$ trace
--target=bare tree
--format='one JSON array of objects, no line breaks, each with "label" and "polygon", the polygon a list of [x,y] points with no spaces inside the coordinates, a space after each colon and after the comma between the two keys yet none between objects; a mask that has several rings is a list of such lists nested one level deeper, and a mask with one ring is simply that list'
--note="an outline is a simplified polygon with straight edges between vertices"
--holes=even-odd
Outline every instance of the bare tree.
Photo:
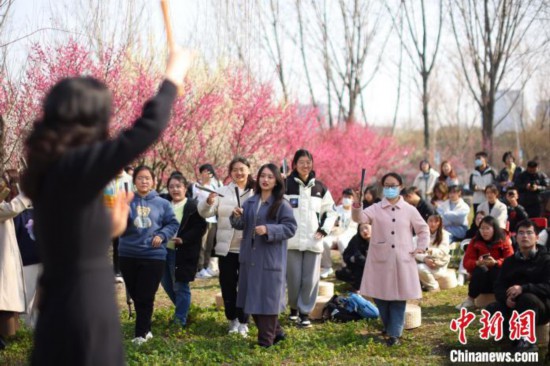
[{"label": "bare tree", "polygon": [[[422,111],[424,126],[424,147],[427,152],[430,148],[430,129],[429,106],[430,100],[429,79],[435,63],[439,48],[442,31],[443,19],[443,0],[438,0],[437,23],[430,22],[430,27],[427,26],[429,14],[427,12],[424,0],[410,1],[401,0],[401,5],[398,10],[404,14],[400,18],[400,25],[395,21],[396,17],[392,12],[390,7],[386,2],[386,6],[393,20],[394,28],[396,29],[403,48],[414,66],[421,79],[421,85],[420,89],[422,104]],[[406,25],[406,30],[404,31],[402,26],[404,21]],[[433,31],[434,36],[429,38],[429,33]],[[415,11],[419,8],[419,12]]]},{"label": "bare tree", "polygon": [[517,1],[513,0],[450,0],[450,14],[453,33],[458,49],[460,64],[469,90],[481,112],[482,128],[482,145],[492,158],[493,149],[494,119],[496,96],[507,76],[509,85],[515,84],[525,73],[520,69],[520,65],[525,65],[526,59],[538,52],[547,43],[545,39],[529,46],[528,41],[529,32],[535,29],[534,25],[538,20],[537,15],[544,5],[544,1],[532,0]]}]

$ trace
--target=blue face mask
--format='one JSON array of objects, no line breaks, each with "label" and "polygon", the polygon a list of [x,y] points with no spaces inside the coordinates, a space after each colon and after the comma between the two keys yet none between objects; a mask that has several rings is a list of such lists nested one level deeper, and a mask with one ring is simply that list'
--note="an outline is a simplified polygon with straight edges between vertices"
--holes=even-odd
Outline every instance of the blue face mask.
[{"label": "blue face mask", "polygon": [[482,166],[482,161],[481,159],[477,159],[474,161],[475,167],[479,167]]},{"label": "blue face mask", "polygon": [[388,199],[393,199],[399,196],[399,187],[384,187],[383,190],[383,195]]}]

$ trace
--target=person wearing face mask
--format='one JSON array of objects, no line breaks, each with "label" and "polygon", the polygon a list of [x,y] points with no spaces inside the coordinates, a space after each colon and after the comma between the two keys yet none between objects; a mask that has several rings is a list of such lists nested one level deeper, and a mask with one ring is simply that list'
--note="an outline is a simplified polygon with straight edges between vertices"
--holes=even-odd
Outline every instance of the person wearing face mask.
[{"label": "person wearing face mask", "polygon": [[334,244],[336,244],[341,255],[351,239],[357,233],[357,225],[351,218],[351,212],[353,201],[353,192],[351,188],[345,188],[342,193],[342,204],[336,207],[336,211],[338,214],[338,218],[331,234],[324,238],[323,241],[324,249],[321,260],[321,278],[326,278],[334,273],[332,267],[331,250]]},{"label": "person wearing face mask", "polygon": [[439,173],[432,169],[429,162],[426,160],[422,160],[419,165],[420,171],[413,182],[413,186],[417,187],[420,192],[420,196],[425,200],[430,200],[433,194],[433,188],[439,177]]},{"label": "person wearing face mask", "polygon": [[[414,255],[422,253],[427,249],[430,238],[428,225],[416,208],[406,202],[400,195],[403,182],[399,174],[392,172],[383,176],[382,181],[384,200],[361,211],[361,205],[357,203],[353,204],[352,219],[360,224],[367,223],[372,225],[372,232],[367,259],[360,288],[360,294],[373,298],[380,312],[380,316],[384,325],[383,334],[388,336],[386,345],[391,346],[398,345],[403,331],[406,300],[411,299],[418,299],[422,297],[418,272]],[[412,227],[417,236],[417,244],[416,249],[413,243]],[[359,192],[355,193],[356,202],[359,202]]]},{"label": "person wearing face mask", "polygon": [[[492,315],[498,311],[505,317],[504,324],[508,324],[513,310],[521,314],[529,309],[535,312],[535,321],[537,325],[546,324],[550,319],[550,254],[541,246],[537,246],[537,227],[531,220],[525,220],[520,222],[516,228],[519,251],[505,259],[494,287],[497,302],[488,305],[487,309]],[[537,351],[536,345],[532,344],[523,337],[515,344],[516,352]],[[504,330],[508,330],[505,325]]]},{"label": "person wearing face mask", "polygon": [[485,199],[485,189],[488,185],[496,183],[496,176],[494,170],[487,163],[488,156],[486,152],[483,151],[476,153],[474,162],[475,168],[473,172],[471,173],[469,181],[470,188],[473,192],[473,207],[475,213],[478,207]]}]

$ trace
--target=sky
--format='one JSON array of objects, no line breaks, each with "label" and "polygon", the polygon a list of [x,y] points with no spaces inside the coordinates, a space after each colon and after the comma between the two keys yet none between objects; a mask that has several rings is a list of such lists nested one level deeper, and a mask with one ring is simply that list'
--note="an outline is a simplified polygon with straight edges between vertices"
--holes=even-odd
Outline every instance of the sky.
[{"label": "sky", "polygon": [[[2,36],[3,43],[29,34],[33,34],[10,45],[9,54],[12,69],[17,70],[24,62],[32,42],[47,42],[65,37],[72,32],[78,36],[81,19],[89,19],[92,14],[86,14],[78,4],[85,4],[89,0],[15,0],[8,29]],[[196,48],[213,64],[217,61],[233,35],[224,34],[223,15],[213,9],[210,2],[195,0],[171,0],[170,5],[175,37],[178,43]],[[397,94],[397,64],[399,57],[398,39],[393,35],[384,50],[383,60],[371,83],[367,87],[365,95],[367,119],[370,124],[387,126],[391,123],[396,106]],[[251,48],[248,55],[254,74],[265,80],[271,80],[278,86],[275,69],[266,54],[266,47],[272,40],[266,39],[263,35],[254,0],[244,0],[236,2],[218,0],[222,10],[228,17],[237,19],[234,26],[240,32],[241,42]],[[136,3],[138,8],[143,7],[143,22],[137,26],[136,30],[143,42],[148,43],[154,49],[164,50],[164,32],[159,1],[135,0],[111,0],[101,16],[104,35],[116,33],[116,27],[125,22],[125,15],[130,13],[128,7]],[[403,71],[403,81],[398,112],[398,127],[421,127],[421,108],[419,94],[413,80],[414,71],[410,63],[405,63]],[[456,97],[458,92],[452,73],[454,40],[447,31],[447,36],[442,39],[438,67],[433,76],[435,82],[434,97],[442,103]],[[306,105],[309,101],[309,95],[303,71],[301,56],[289,37],[285,37],[282,44],[291,96]],[[534,82],[525,93],[526,108],[533,113],[537,100]],[[464,115],[469,115],[468,120],[474,120],[478,114],[471,101],[463,103]],[[367,73],[374,69],[376,63],[367,61]],[[388,26],[388,21],[380,25],[380,35]],[[290,13],[282,6],[280,16],[285,17]],[[321,83],[314,83],[315,90],[325,90]],[[287,22],[287,30],[293,34],[292,22]],[[431,20],[438,18],[434,9],[429,9],[432,13]],[[461,100],[468,100],[468,91],[462,90],[465,96]],[[436,27],[437,23],[430,20],[428,27]],[[313,73],[321,71],[312,66]]]}]

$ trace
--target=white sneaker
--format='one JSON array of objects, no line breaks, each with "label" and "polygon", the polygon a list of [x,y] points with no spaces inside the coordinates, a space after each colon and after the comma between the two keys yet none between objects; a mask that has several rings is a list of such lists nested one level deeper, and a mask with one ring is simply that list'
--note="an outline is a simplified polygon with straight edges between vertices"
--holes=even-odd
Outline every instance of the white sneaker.
[{"label": "white sneaker", "polygon": [[469,308],[474,307],[474,301],[470,298],[469,297],[460,304],[455,307],[458,311],[459,310],[462,308]]},{"label": "white sneaker", "polygon": [[143,344],[147,342],[147,339],[143,337],[137,337],[131,340],[132,343],[138,345],[138,346]]},{"label": "white sneaker", "polygon": [[196,278],[201,279],[207,279],[212,277],[208,272],[207,270],[203,268],[200,272],[197,273]]},{"label": "white sneaker", "polygon": [[326,279],[327,278],[334,273],[333,269],[332,268],[322,269],[320,276],[322,279]]},{"label": "white sneaker", "polygon": [[238,328],[238,332],[243,338],[247,338],[248,334],[248,325],[246,324],[239,324]]},{"label": "white sneaker", "polygon": [[145,339],[148,340],[149,340],[153,338],[153,335],[151,331],[150,331],[146,334]]},{"label": "white sneaker", "polygon": [[115,283],[124,283],[123,277],[120,275],[115,275]]},{"label": "white sneaker", "polygon": [[234,319],[234,320],[229,321],[229,327],[228,334],[235,333],[239,332],[240,323],[238,319]]},{"label": "white sneaker", "polygon": [[211,276],[209,277],[217,277],[219,274],[219,272],[210,268],[207,268],[206,271],[207,274]]}]

